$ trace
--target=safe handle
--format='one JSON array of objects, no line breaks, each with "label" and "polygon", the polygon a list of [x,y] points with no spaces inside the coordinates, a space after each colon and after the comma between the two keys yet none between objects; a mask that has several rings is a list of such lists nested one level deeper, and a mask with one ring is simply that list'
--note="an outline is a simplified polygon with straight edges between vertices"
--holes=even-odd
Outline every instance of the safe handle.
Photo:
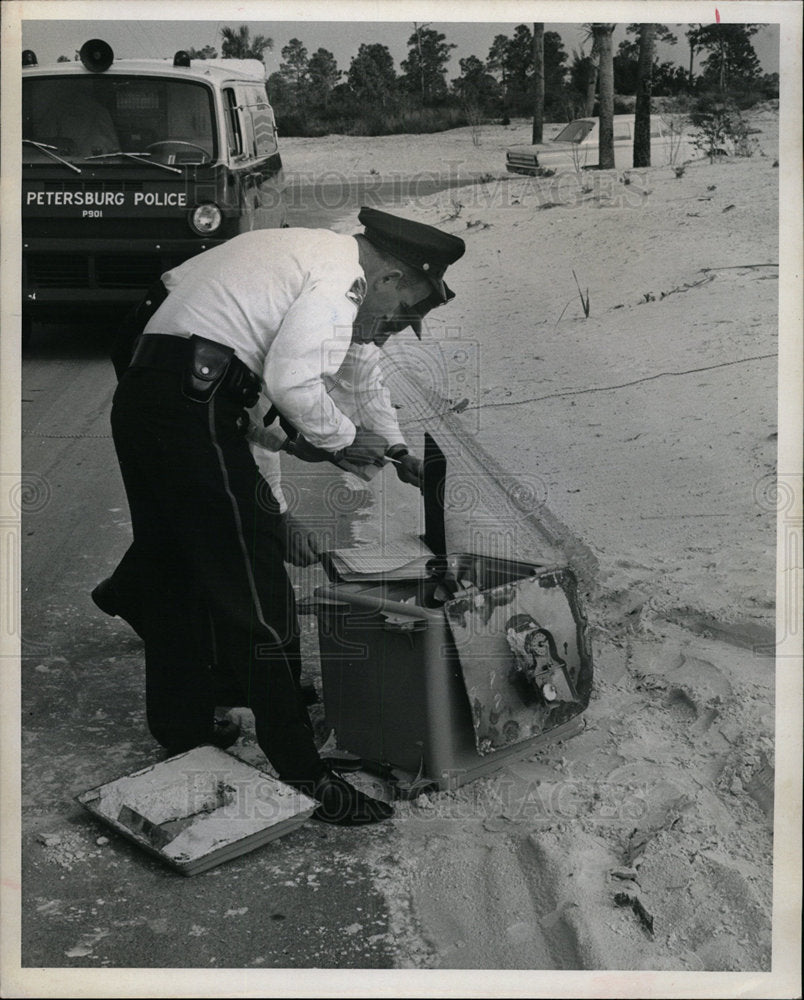
[{"label": "safe handle", "polygon": [[331,599],[319,597],[312,597],[310,598],[304,598],[298,602],[296,610],[298,614],[315,614],[326,611],[344,614],[350,609],[351,605],[347,602]]},{"label": "safe handle", "polygon": [[382,626],[387,631],[398,633],[407,633],[420,631],[424,631],[427,627],[427,619],[413,616],[396,614],[389,612],[383,612],[383,621]]}]

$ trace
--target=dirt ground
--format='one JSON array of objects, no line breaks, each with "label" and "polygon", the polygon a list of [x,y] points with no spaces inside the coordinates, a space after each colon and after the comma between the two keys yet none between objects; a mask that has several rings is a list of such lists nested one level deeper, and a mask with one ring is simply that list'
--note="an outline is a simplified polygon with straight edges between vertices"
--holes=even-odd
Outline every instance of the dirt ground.
[{"label": "dirt ground", "polygon": [[[319,915],[334,943],[303,953],[298,968],[328,967],[345,937],[356,945],[352,965],[403,970],[605,970],[760,973],[771,971],[776,723],[777,522],[795,514],[783,479],[777,484],[779,342],[778,113],[768,106],[753,114],[756,148],[752,157],[637,170],[515,178],[504,171],[504,147],[528,139],[527,122],[414,137],[285,139],[281,150],[288,179],[413,177],[468,183],[410,200],[398,212],[456,233],[466,240],[466,254],[448,273],[456,299],[427,318],[422,346],[407,331],[388,346],[388,371],[414,363],[443,397],[466,400],[460,419],[471,441],[545,500],[541,512],[563,525],[566,562],[581,565],[596,681],[582,734],[507,763],[491,777],[398,804],[393,821],[352,837],[335,837],[328,856],[307,826],[288,847],[294,877],[339,883],[345,866],[372,905]],[[239,899],[232,878],[271,884],[285,862],[255,858],[223,867],[219,883]],[[41,865],[70,866],[72,840],[38,841]],[[303,638],[310,676],[315,678],[316,624],[304,618]],[[413,447],[419,447],[421,426],[403,407],[399,412]],[[256,764],[261,757],[248,731],[236,753]],[[74,959],[88,967],[97,942],[81,938]],[[133,687],[129,668],[140,655],[133,647],[119,671]],[[131,759],[144,753],[145,730],[125,751]],[[187,941],[198,945],[188,889]],[[104,668],[107,638],[97,635],[97,669]],[[358,228],[352,212],[335,226],[346,233]],[[49,779],[53,788],[64,781],[60,764]],[[223,917],[241,911],[226,896]],[[618,987],[600,978],[600,996]]]},{"label": "dirt ground", "polygon": [[[467,255],[449,271],[457,299],[431,317],[427,333],[446,347],[471,344],[478,360],[464,419],[473,423],[478,442],[508,470],[544,486],[547,507],[595,554],[599,570],[588,609],[594,637],[596,684],[584,734],[458,791],[430,796],[394,819],[396,846],[376,859],[377,878],[398,918],[398,962],[402,967],[769,970],[771,958],[774,738],[774,671],[778,329],[778,119],[768,106],[752,116],[756,148],[752,157],[633,171],[502,180],[505,145],[527,140],[527,123],[429,136],[285,141],[283,158],[290,176],[317,172],[482,177],[481,183],[410,201],[403,212],[463,236]],[[401,360],[417,347],[400,339],[387,353]],[[455,375],[448,360],[441,390],[452,399]]]}]

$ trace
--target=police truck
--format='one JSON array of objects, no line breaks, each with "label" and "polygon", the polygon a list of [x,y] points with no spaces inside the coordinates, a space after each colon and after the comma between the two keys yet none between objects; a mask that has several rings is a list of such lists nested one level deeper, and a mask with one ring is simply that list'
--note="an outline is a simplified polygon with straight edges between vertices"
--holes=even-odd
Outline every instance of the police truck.
[{"label": "police truck", "polygon": [[264,65],[258,60],[191,60],[186,51],[177,52],[172,59],[115,59],[110,45],[95,38],[80,48],[80,60],[40,67],[32,50],[23,52],[22,111],[22,291],[23,337],[29,333],[32,321],[72,320],[95,322],[130,306],[165,270],[244,231],[286,225],[282,167],[274,115],[267,93]]}]

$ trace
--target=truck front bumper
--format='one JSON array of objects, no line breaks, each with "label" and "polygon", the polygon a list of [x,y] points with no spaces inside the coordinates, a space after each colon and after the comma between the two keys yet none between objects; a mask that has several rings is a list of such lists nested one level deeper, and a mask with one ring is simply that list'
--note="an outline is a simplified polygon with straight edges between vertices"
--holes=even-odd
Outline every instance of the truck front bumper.
[{"label": "truck front bumper", "polygon": [[91,312],[93,306],[104,307],[126,306],[139,300],[146,288],[166,271],[192,256],[227,241],[223,239],[175,239],[171,240],[121,239],[73,240],[23,237],[22,260],[22,304],[24,312],[41,318],[48,314]]}]

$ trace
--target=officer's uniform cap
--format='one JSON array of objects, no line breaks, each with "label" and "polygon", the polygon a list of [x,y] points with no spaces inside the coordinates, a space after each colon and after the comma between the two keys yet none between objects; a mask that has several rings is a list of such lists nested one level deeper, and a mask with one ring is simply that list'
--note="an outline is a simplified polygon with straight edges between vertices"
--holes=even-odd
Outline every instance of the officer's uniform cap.
[{"label": "officer's uniform cap", "polygon": [[465,242],[458,237],[441,231],[430,225],[402,218],[373,208],[362,207],[358,215],[358,220],[365,228],[364,235],[372,244],[420,272],[431,283],[438,301],[427,300],[430,306],[448,302],[455,295],[445,284],[443,277],[447,268],[465,253]]}]

